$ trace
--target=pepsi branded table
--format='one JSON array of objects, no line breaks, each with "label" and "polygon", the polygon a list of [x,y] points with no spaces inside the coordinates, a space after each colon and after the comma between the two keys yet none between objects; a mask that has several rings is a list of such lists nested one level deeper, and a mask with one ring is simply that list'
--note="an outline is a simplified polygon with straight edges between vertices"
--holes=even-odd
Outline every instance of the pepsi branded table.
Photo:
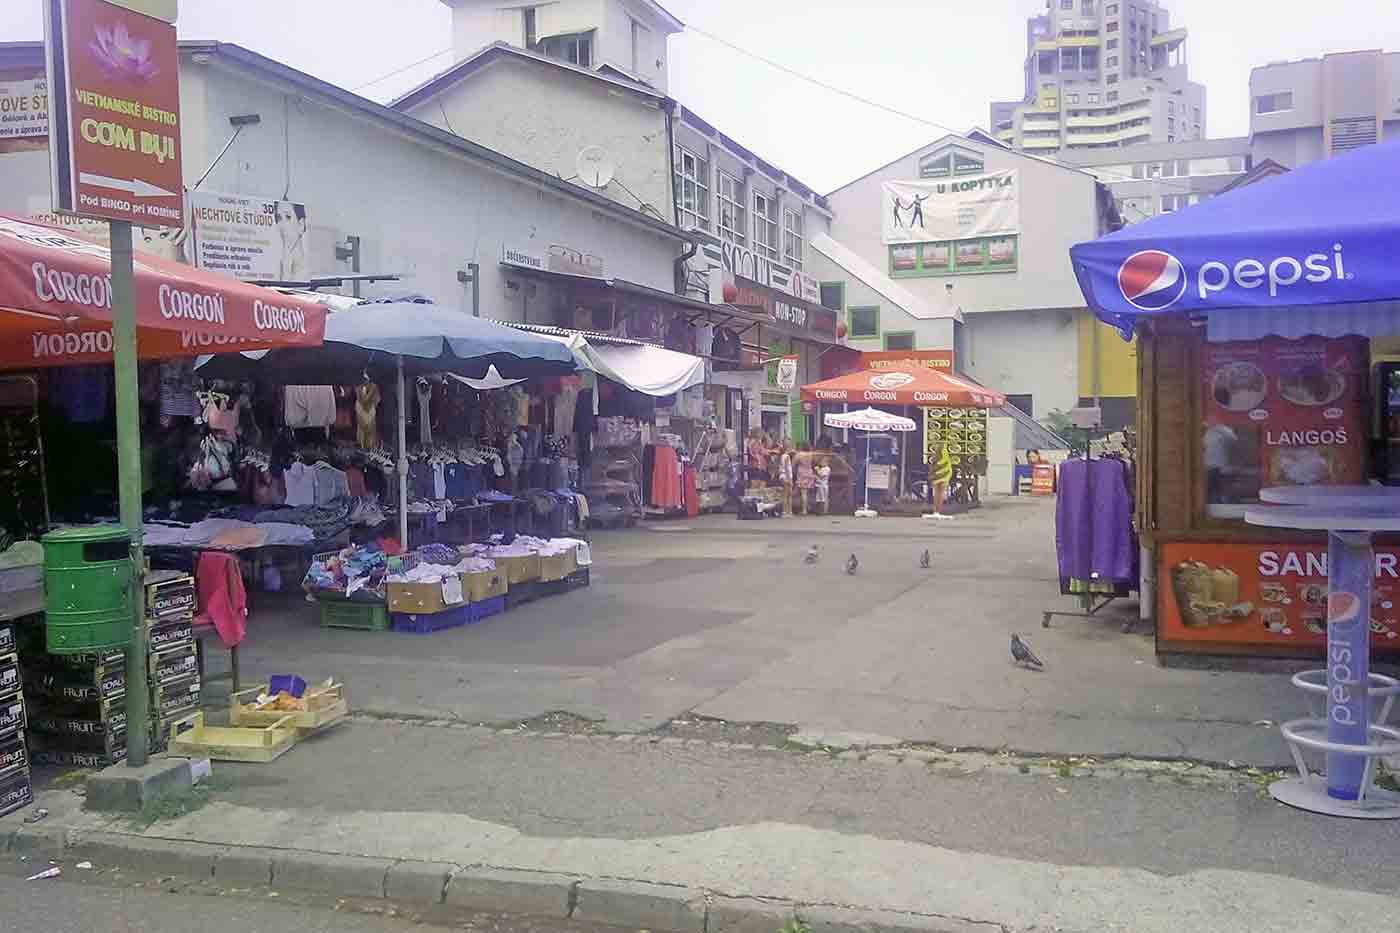
[{"label": "pepsi branded table", "polygon": [[[1281,802],[1312,812],[1363,819],[1400,819],[1400,795],[1373,787],[1377,758],[1400,754],[1400,730],[1370,722],[1372,699],[1386,698],[1385,711],[1400,688],[1400,682],[1369,672],[1371,588],[1376,565],[1371,535],[1381,531],[1400,531],[1400,488],[1375,486],[1273,487],[1260,491],[1264,505],[1248,508],[1244,520],[1251,525],[1328,532],[1328,580],[1325,719],[1293,719],[1281,727],[1299,770],[1299,776],[1271,784],[1269,793]],[[1326,778],[1309,774],[1301,749],[1326,752]]]}]

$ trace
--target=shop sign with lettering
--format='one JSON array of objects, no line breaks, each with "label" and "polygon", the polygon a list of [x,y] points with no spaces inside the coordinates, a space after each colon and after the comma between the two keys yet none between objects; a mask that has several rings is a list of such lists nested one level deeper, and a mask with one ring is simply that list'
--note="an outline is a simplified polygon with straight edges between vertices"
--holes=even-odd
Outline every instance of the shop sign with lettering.
[{"label": "shop sign with lettering", "polygon": [[52,96],[50,144],[53,203],[55,211],[151,226],[184,226],[178,51],[175,27],[170,23],[105,0],[45,0],[47,84]]}]

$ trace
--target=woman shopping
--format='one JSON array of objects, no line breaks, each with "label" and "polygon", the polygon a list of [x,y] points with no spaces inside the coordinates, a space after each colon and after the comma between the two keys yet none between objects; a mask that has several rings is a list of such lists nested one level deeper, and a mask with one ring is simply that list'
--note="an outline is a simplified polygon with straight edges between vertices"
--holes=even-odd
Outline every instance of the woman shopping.
[{"label": "woman shopping", "polygon": [[816,483],[816,477],[814,457],[809,444],[803,442],[798,445],[798,453],[794,459],[795,481],[797,493],[797,499],[801,504],[801,510],[803,514],[812,514],[812,498]]}]

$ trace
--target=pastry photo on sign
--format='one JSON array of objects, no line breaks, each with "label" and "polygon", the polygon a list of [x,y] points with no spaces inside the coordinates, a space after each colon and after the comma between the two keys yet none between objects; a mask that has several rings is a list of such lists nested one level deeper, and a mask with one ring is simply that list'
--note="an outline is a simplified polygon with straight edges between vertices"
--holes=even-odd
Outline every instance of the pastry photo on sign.
[{"label": "pastry photo on sign", "polygon": [[1224,567],[1212,567],[1203,561],[1189,560],[1177,564],[1172,570],[1172,581],[1184,624],[1190,627],[1203,627],[1238,623],[1247,620],[1255,611],[1254,603],[1240,600],[1240,578],[1234,571]]}]

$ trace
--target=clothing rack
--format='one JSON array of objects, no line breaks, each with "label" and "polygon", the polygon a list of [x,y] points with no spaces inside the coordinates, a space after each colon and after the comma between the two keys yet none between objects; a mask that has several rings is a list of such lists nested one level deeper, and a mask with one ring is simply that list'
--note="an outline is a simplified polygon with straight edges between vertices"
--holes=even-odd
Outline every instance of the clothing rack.
[{"label": "clothing rack", "polygon": [[[1062,464],[1059,472],[1063,479],[1063,467],[1076,462],[1114,461],[1122,464],[1121,489],[1109,487],[1100,491],[1109,498],[1105,501],[1093,501],[1088,506],[1090,515],[1098,515],[1102,511],[1119,513],[1126,525],[1126,542],[1115,542],[1130,548],[1128,557],[1131,572],[1114,574],[1101,583],[1097,570],[1084,577],[1065,575],[1065,558],[1062,548],[1062,535],[1069,536],[1061,524],[1075,517],[1067,515],[1063,497],[1070,495],[1062,482],[1057,489],[1056,530],[1057,558],[1062,595],[1075,595],[1079,598],[1080,612],[1055,609],[1042,611],[1042,628],[1049,628],[1053,617],[1091,619],[1116,600],[1138,591],[1137,540],[1132,524],[1133,507],[1132,460],[1115,453],[1094,457],[1088,455],[1092,440],[1086,442],[1085,449]],[[1135,616],[1124,621],[1121,627],[1123,633],[1130,633],[1136,621]],[[1094,485],[1091,473],[1085,477],[1088,492],[1092,495],[1100,493]],[[1095,563],[1102,558],[1095,542],[1091,542],[1090,549]],[[1075,540],[1076,551],[1083,547],[1083,542]]]}]

